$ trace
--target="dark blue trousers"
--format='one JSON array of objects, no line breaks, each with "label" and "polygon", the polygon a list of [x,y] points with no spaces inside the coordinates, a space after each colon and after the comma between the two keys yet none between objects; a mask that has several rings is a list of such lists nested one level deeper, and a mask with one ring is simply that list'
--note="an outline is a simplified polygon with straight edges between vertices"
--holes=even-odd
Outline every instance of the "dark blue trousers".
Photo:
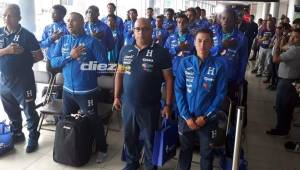
[{"label": "dark blue trousers", "polygon": [[81,113],[87,115],[90,121],[91,126],[95,137],[97,148],[97,150],[101,151],[106,153],[107,151],[106,137],[105,136],[102,120],[98,114],[97,113],[97,92],[93,92],[85,94],[73,94],[64,90],[63,93],[63,112],[64,116],[77,113],[79,109]]},{"label": "dark blue trousers", "polygon": [[194,147],[195,142],[199,143],[200,149],[200,153],[201,157],[200,164],[201,170],[213,170],[213,161],[214,157],[213,148],[209,146],[212,141],[213,136],[211,135],[214,135],[213,130],[215,130],[217,125],[216,121],[211,122],[207,122],[207,124],[203,127],[199,129],[195,130],[191,130],[186,123],[186,121],[182,118],[180,116],[178,121],[180,146],[181,146],[179,158],[179,169],[182,170],[190,170],[191,166],[192,159]]},{"label": "dark blue trousers", "polygon": [[135,170],[139,168],[140,150],[139,148],[140,138],[144,141],[145,166],[147,170],[154,170],[158,168],[152,165],[152,158],[153,146],[155,130],[157,130],[159,121],[160,113],[160,104],[150,106],[146,106],[142,107],[134,106],[125,102],[124,102],[122,106],[122,111],[124,131],[124,143],[126,158],[126,166],[122,169],[127,170]]},{"label": "dark blue trousers", "polygon": [[39,122],[39,117],[35,109],[36,90],[34,77],[32,70],[26,74],[25,72],[23,76],[17,77],[8,77],[4,75],[0,75],[0,93],[1,99],[4,109],[8,116],[11,122],[11,131],[15,134],[22,133],[22,121],[21,110],[20,105],[21,105],[25,114],[27,123],[27,128],[29,132],[29,138],[36,140],[38,140],[39,134],[37,131],[37,127]]}]

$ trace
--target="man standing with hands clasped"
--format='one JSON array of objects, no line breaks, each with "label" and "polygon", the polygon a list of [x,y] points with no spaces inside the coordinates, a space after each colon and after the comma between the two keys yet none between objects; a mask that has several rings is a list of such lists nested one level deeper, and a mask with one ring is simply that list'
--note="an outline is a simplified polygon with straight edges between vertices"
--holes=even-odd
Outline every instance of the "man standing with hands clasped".
[{"label": "man standing with hands clasped", "polygon": [[25,114],[29,133],[28,143],[26,148],[26,152],[29,153],[36,151],[38,147],[39,132],[37,132],[37,128],[39,120],[39,117],[35,109],[36,90],[34,76],[32,68],[33,64],[43,59],[43,55],[38,42],[32,33],[27,30],[20,25],[21,15],[19,6],[15,4],[9,4],[4,11],[3,17],[4,19],[5,27],[0,29],[0,94],[3,107],[11,122],[11,129],[13,136],[14,143],[24,142],[25,138],[24,134],[22,131],[22,118],[20,105],[21,105]]},{"label": "man standing with hands clasped", "polygon": [[140,155],[138,147],[139,143],[139,137],[141,136],[144,142],[145,164],[147,170],[151,170],[158,169],[152,163],[152,155],[154,135],[155,131],[158,127],[160,112],[161,86],[164,80],[166,83],[166,104],[163,109],[163,114],[168,118],[171,114],[171,109],[173,85],[173,79],[171,69],[171,58],[168,53],[164,48],[153,42],[152,37],[152,28],[148,19],[144,18],[140,18],[135,22],[134,29],[134,36],[136,41],[136,45],[130,45],[123,47],[120,53],[118,70],[117,71],[115,81],[115,94],[114,107],[118,110],[122,110],[124,130],[124,142],[126,158],[126,165],[123,170],[135,170],[139,168],[139,155]]},{"label": "man standing with hands clasped", "polygon": [[210,50],[213,44],[213,32],[207,29],[201,29],[196,34],[195,40],[194,42],[196,50],[196,54],[182,59],[179,66],[175,83],[175,95],[180,116],[179,117],[178,127],[181,149],[179,159],[179,170],[190,170],[193,152],[193,147],[196,135],[200,143],[201,165],[200,163],[201,170],[213,170],[213,149],[210,145],[216,136],[214,134],[213,130],[215,130],[217,125],[217,118],[216,114],[227,93],[227,84],[226,75],[223,62],[220,57],[212,56]]}]

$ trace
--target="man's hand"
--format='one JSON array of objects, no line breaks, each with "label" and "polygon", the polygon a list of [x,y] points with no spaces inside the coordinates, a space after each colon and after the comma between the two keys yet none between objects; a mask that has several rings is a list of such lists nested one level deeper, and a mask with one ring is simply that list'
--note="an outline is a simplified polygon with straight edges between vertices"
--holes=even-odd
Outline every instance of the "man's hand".
[{"label": "man's hand", "polygon": [[53,42],[59,39],[61,38],[59,37],[62,37],[64,33],[63,32],[59,32],[57,31],[52,34],[51,39]]},{"label": "man's hand", "polygon": [[18,44],[16,43],[11,43],[10,45],[5,48],[7,54],[14,54],[12,55],[16,54],[20,54],[24,52],[24,48]]},{"label": "man's hand", "polygon": [[198,127],[194,121],[193,119],[189,119],[187,120],[186,121],[186,122],[188,126],[191,130],[196,130]]},{"label": "man's hand", "polygon": [[262,42],[267,40],[267,37],[265,36],[259,39],[258,40],[259,43],[263,43]]},{"label": "man's hand", "polygon": [[171,108],[168,106],[164,106],[163,110],[162,111],[162,116],[168,119],[169,118],[170,118],[172,113],[171,112]]},{"label": "man's hand", "polygon": [[74,59],[76,59],[80,57],[82,53],[84,53],[86,49],[85,48],[83,45],[79,45],[79,46],[72,48],[71,52],[70,53],[70,57]]},{"label": "man's hand", "polygon": [[162,43],[162,36],[160,34],[158,37],[157,35],[156,42],[158,45],[161,41]]},{"label": "man's hand", "polygon": [[185,42],[181,42],[179,45],[180,50],[183,51],[187,49],[188,49],[188,44],[186,40]]},{"label": "man's hand", "polygon": [[39,51],[32,52],[33,58],[35,63],[40,61],[43,60],[44,57],[42,51],[41,50],[37,50]]},{"label": "man's hand", "polygon": [[93,31],[91,34],[92,36],[97,38],[98,39],[102,39],[104,37],[104,33],[102,32],[97,32]]},{"label": "man's hand", "polygon": [[229,39],[231,40],[226,40],[223,42],[223,46],[225,49],[232,48],[236,47],[237,45],[237,43],[235,39]]},{"label": "man's hand", "polygon": [[122,106],[122,104],[120,98],[115,98],[114,100],[113,107],[118,111],[120,111]]},{"label": "man's hand", "polygon": [[206,122],[204,118],[204,116],[201,116],[197,117],[196,121],[195,121],[197,126],[202,127],[206,124]]}]

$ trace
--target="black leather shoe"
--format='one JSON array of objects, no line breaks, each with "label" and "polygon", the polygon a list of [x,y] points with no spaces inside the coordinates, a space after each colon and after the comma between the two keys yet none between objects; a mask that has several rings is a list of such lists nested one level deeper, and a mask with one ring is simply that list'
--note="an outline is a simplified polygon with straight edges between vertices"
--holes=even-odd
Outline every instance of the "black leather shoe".
[{"label": "black leather shoe", "polygon": [[290,134],[288,132],[284,132],[280,130],[276,129],[272,129],[267,131],[266,130],[266,134],[274,136],[285,137],[286,137]]},{"label": "black leather shoe", "polygon": [[25,137],[24,133],[20,132],[22,133],[15,134],[14,133],[12,137],[13,137],[14,144],[21,143],[25,141]]}]

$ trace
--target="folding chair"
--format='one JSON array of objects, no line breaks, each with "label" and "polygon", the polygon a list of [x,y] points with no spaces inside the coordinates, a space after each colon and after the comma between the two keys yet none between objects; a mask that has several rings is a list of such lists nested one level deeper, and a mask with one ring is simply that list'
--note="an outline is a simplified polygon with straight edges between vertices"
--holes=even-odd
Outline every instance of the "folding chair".
[{"label": "folding chair", "polygon": [[58,116],[62,115],[62,108],[63,104],[62,103],[62,99],[52,99],[51,97],[52,91],[55,86],[63,86],[63,78],[62,73],[57,73],[59,74],[56,74],[52,81],[49,84],[49,86],[45,96],[45,100],[39,110],[40,114],[40,121],[38,127],[38,131],[40,131],[42,129],[44,130],[55,131],[55,130],[47,128],[42,128],[43,121],[44,121],[46,115],[49,115]]},{"label": "folding chair", "polygon": [[[44,71],[34,71],[34,73],[35,83],[39,84],[48,85],[48,88],[46,93],[47,93],[49,89],[50,91],[50,87],[53,81],[53,77],[51,73]],[[45,96],[44,100],[40,103],[36,105],[36,108],[38,108],[42,106],[49,100],[48,96],[45,95]]]},{"label": "folding chair", "polygon": [[[107,136],[112,120],[113,115],[117,112],[111,108],[113,108],[114,96],[113,98],[114,92],[114,76],[107,75],[103,75],[99,77],[98,77],[97,81],[99,93],[99,100],[97,104],[98,115],[100,116],[103,122],[106,126],[105,132],[105,136]],[[121,128],[121,118],[120,114],[117,114],[119,123],[120,130]]]}]

